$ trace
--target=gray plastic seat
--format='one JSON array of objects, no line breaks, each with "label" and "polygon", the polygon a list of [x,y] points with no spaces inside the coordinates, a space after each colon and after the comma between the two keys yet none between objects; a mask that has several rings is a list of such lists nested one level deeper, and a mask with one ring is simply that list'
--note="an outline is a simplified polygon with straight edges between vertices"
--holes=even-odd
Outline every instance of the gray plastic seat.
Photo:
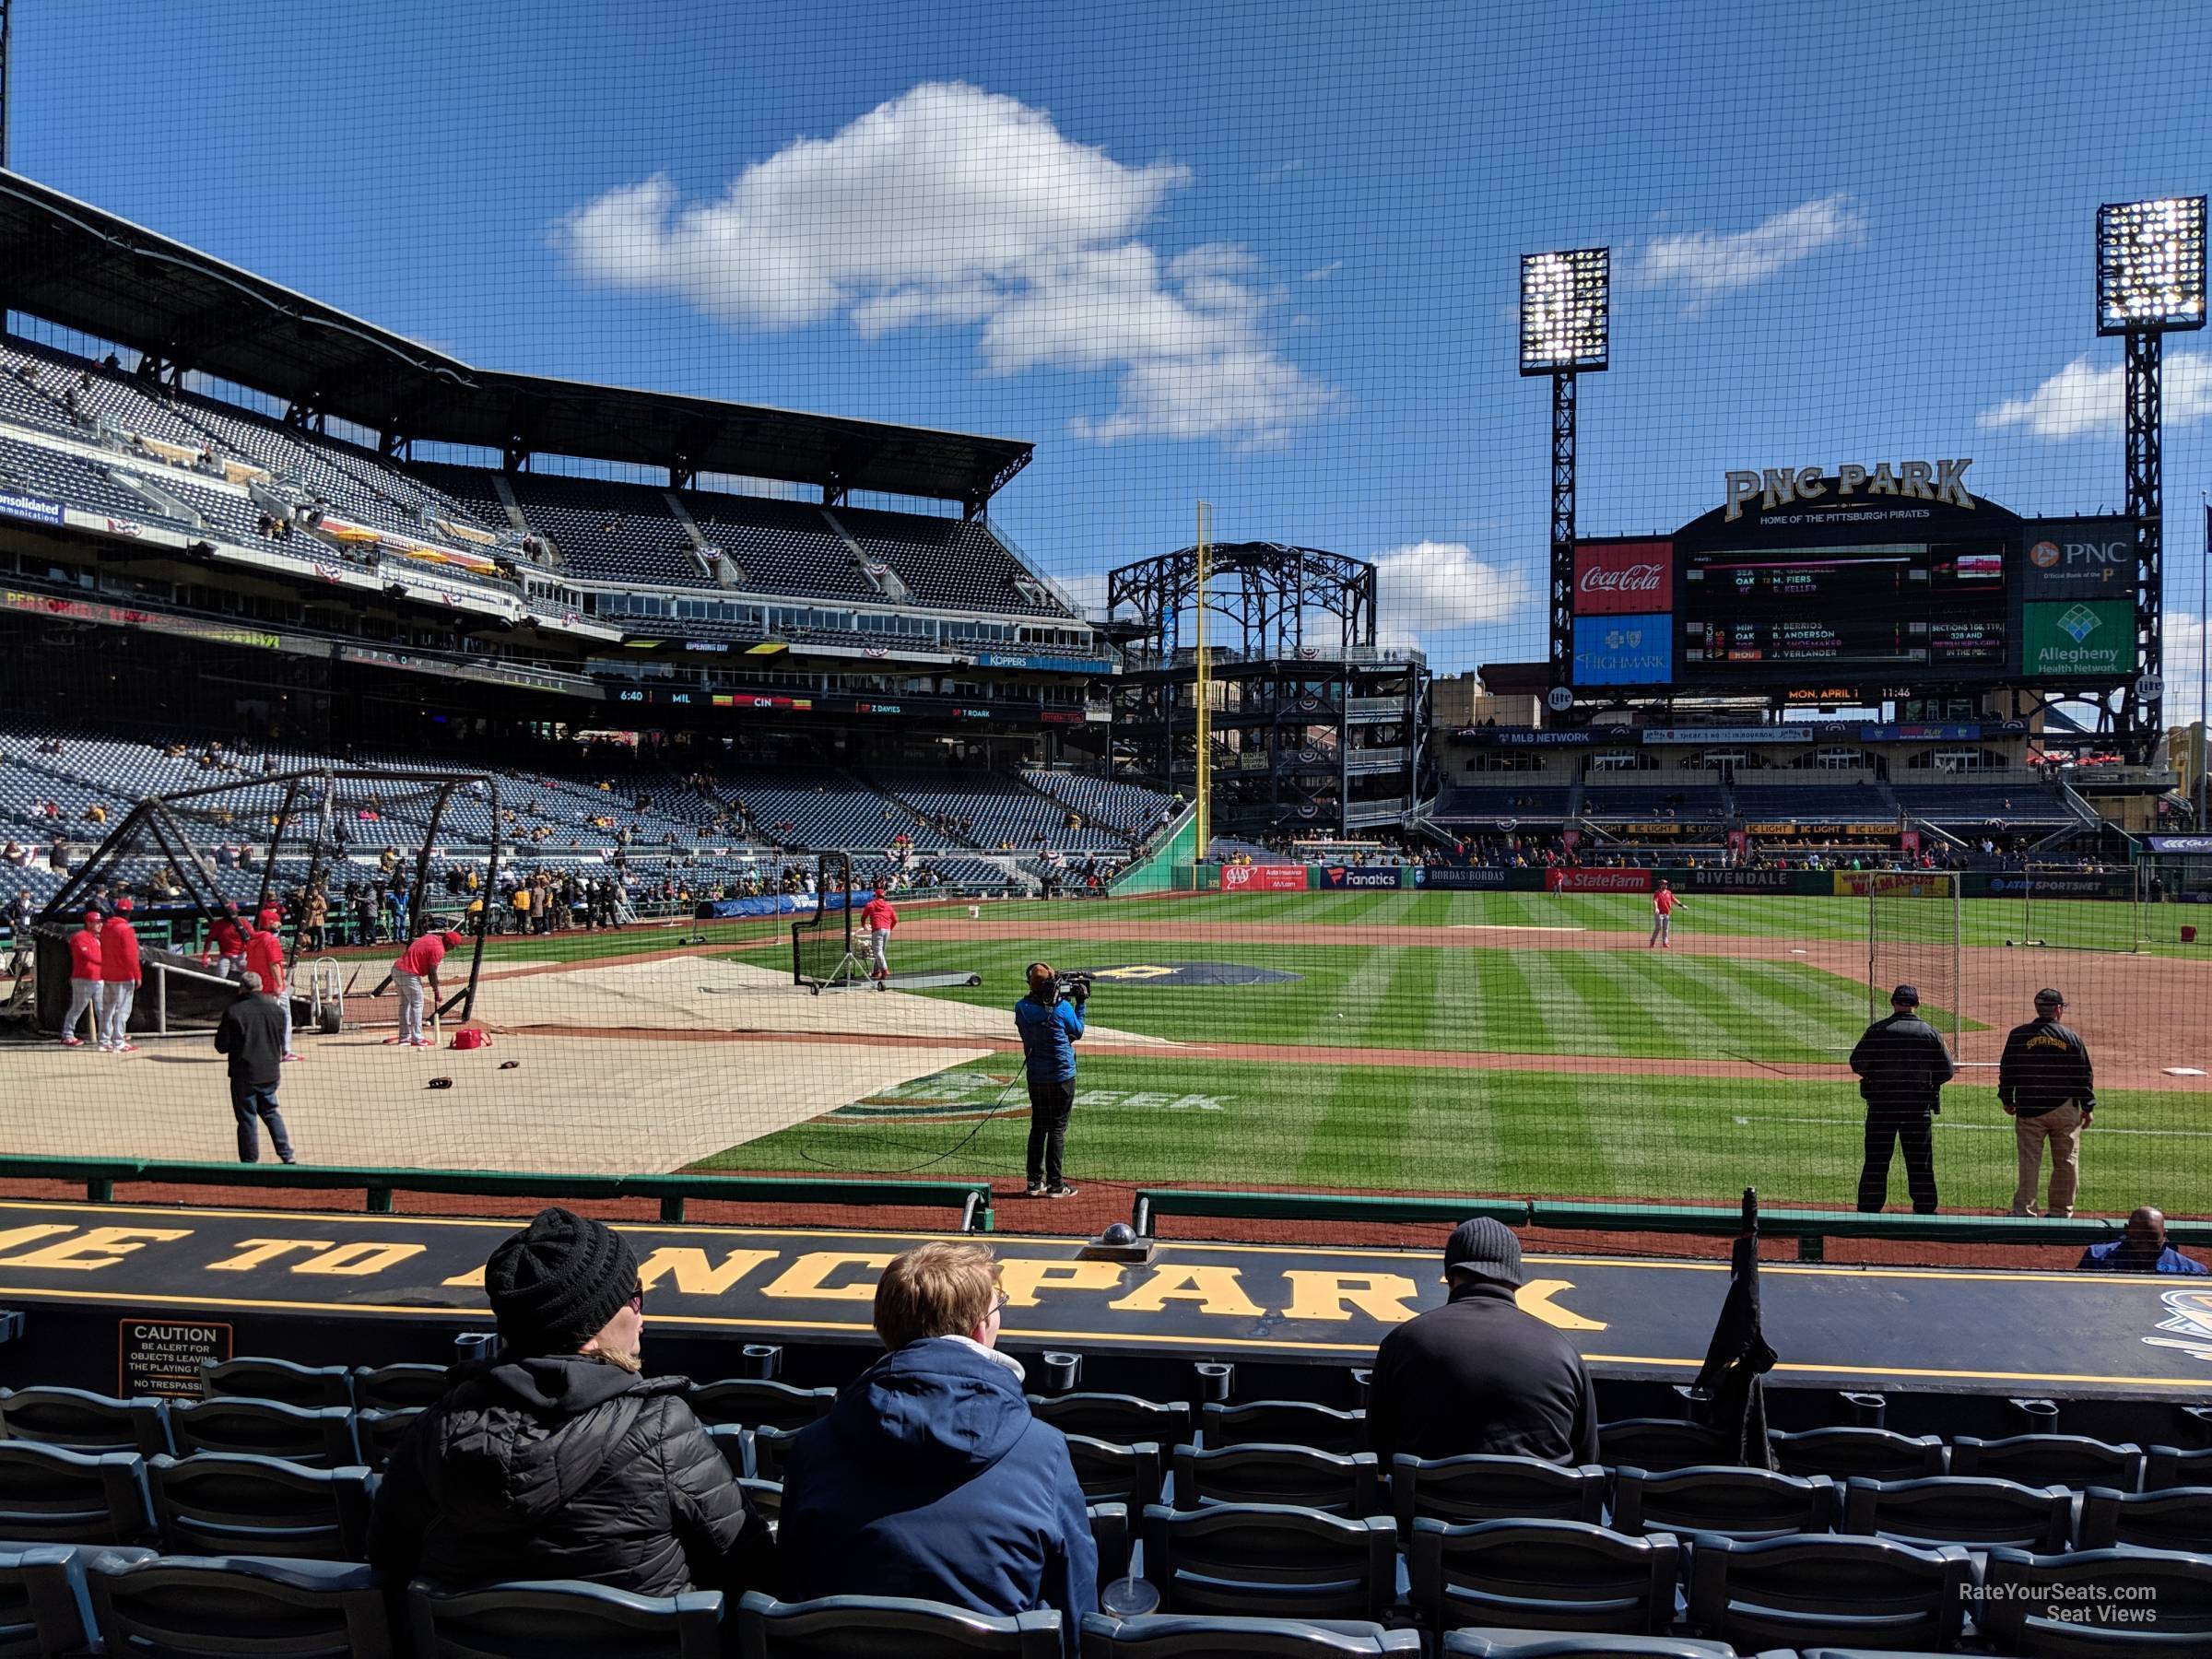
[{"label": "gray plastic seat", "polygon": [[1833,1524],[1838,1506],[1835,1484],[1826,1476],[1796,1477],[1735,1465],[1697,1465],[1659,1474],[1625,1466],[1616,1473],[1612,1524],[1624,1533],[1709,1534],[1747,1538],[1827,1532]]},{"label": "gray plastic seat", "polygon": [[1058,1659],[1062,1652],[1061,1618],[1056,1610],[1031,1611],[1011,1616],[985,1616],[937,1602],[906,1598],[842,1595],[787,1604],[756,1592],[745,1594],[735,1612],[737,1659],[966,1659],[970,1655],[1004,1655],[1010,1659]]},{"label": "gray plastic seat", "polygon": [[268,1659],[325,1659],[337,1653],[358,1659],[391,1659],[396,1651],[381,1580],[369,1567],[323,1561],[219,1557],[154,1557],[127,1560],[104,1551],[86,1557],[86,1578],[96,1630],[111,1654],[154,1653],[170,1659],[200,1654],[250,1653]]},{"label": "gray plastic seat", "polygon": [[806,1389],[767,1379],[731,1379],[700,1385],[688,1390],[683,1397],[702,1423],[788,1430],[799,1429],[827,1415],[837,1396],[831,1388]]},{"label": "gray plastic seat", "polygon": [[[1735,1659],[1735,1650],[1726,1643],[1676,1637],[1536,1633],[1527,1631],[1464,1630],[1447,1633],[1440,1652],[1455,1659]],[[1786,1654],[1772,1654],[1763,1659],[1790,1659]]]},{"label": "gray plastic seat", "polygon": [[2133,1494],[2096,1486],[2084,1494],[2077,1543],[2084,1550],[2126,1547],[2212,1555],[2212,1486],[2172,1488]]},{"label": "gray plastic seat", "polygon": [[406,1587],[406,1606],[414,1659],[488,1659],[491,1655],[532,1655],[534,1659],[586,1659],[617,1653],[629,1659],[718,1659],[724,1597],[718,1592],[692,1592],[661,1599],[575,1581],[512,1582],[451,1591],[419,1578]]},{"label": "gray plastic seat", "polygon": [[2041,1485],[2063,1485],[2077,1490],[2098,1484],[2124,1491],[2141,1490],[2146,1455],[2135,1443],[2111,1443],[2083,1436],[2036,1433],[1990,1440],[1961,1436],[1951,1441],[1949,1472],[1959,1475],[1982,1475]]},{"label": "gray plastic seat", "polygon": [[224,1397],[265,1400],[310,1408],[335,1406],[350,1408],[354,1404],[351,1371],[341,1366],[311,1367],[277,1358],[243,1357],[226,1361],[202,1364],[200,1371],[207,1398]]},{"label": "gray plastic seat", "polygon": [[1965,1586],[1972,1574],[1968,1552],[1957,1547],[1922,1548],[1875,1537],[1839,1535],[1739,1541],[1722,1537],[1700,1538],[1690,1554],[1688,1615],[1695,1628],[1743,1649],[1792,1648],[1823,1644],[1942,1650],[1956,1644],[1963,1620]]},{"label": "gray plastic seat", "polygon": [[[1991,1550],[1983,1574],[1984,1594],[1977,1604],[1977,1626],[1998,1651],[2030,1659],[2084,1659],[2136,1653],[2197,1655],[2212,1651],[2212,1556],[2135,1548],[2113,1548],[2041,1556],[2007,1549]],[[2149,1613],[2144,1621],[2081,1623],[2083,1608],[2097,1606]]]},{"label": "gray plastic seat", "polygon": [[2212,1486],[2212,1448],[2185,1449],[2153,1444],[2147,1451],[2143,1489],[2149,1490],[2176,1487]]},{"label": "gray plastic seat", "polygon": [[1088,1500],[1120,1502],[1138,1513],[1147,1505],[1160,1500],[1164,1478],[1160,1446],[1148,1441],[1125,1446],[1073,1433],[1065,1436],[1077,1477]]},{"label": "gray plastic seat", "polygon": [[1201,1412],[1200,1430],[1206,1447],[1258,1444],[1302,1446],[1339,1454],[1365,1450],[1367,1440],[1366,1413],[1362,1410],[1343,1411],[1300,1400],[1262,1400],[1237,1406],[1207,1403]]},{"label": "gray plastic seat", "polygon": [[1415,1518],[1427,1518],[1454,1524],[1494,1519],[1564,1519],[1594,1524],[1603,1521],[1607,1492],[1607,1472],[1598,1465],[1566,1466],[1530,1457],[1471,1454],[1426,1461],[1401,1453],[1393,1457],[1389,1477],[1394,1510],[1403,1535],[1410,1537]]},{"label": "gray plastic seat", "polygon": [[305,1408],[260,1400],[217,1398],[174,1406],[169,1413],[170,1430],[179,1455],[210,1453],[273,1457],[314,1467],[340,1467],[360,1464],[350,1411],[337,1407]]},{"label": "gray plastic seat", "polygon": [[164,1402],[150,1398],[124,1400],[73,1388],[41,1386],[12,1391],[0,1389],[0,1440],[32,1441],[88,1453],[127,1453],[148,1456],[171,1451]]},{"label": "gray plastic seat", "polygon": [[1313,1619],[1380,1619],[1395,1594],[1396,1528],[1389,1519],[1339,1517],[1291,1506],[1238,1504],[1188,1512],[1150,1505],[1144,1512],[1147,1577],[1160,1592],[1164,1612]]},{"label": "gray plastic seat", "polygon": [[1902,1480],[1938,1476],[1947,1471],[1948,1452],[1936,1436],[1912,1437],[1877,1428],[1837,1426],[1795,1432],[1771,1431],[1770,1443],[1783,1472],[1796,1475],[1824,1474],[1840,1482],[1858,1476],[1877,1480]]},{"label": "gray plastic seat", "polygon": [[1630,1466],[1651,1472],[1665,1472],[1687,1467],[1725,1463],[1727,1453],[1721,1436],[1712,1430],[1684,1420],[1662,1418],[1633,1418],[1598,1425],[1599,1462],[1609,1468]]},{"label": "gray plastic seat", "polygon": [[1590,1524],[1561,1520],[1489,1521],[1457,1525],[1417,1519],[1408,1553],[1412,1604],[1428,1630],[1436,1634],[1465,1627],[1656,1635],[1671,1624],[1679,1551],[1676,1538],[1661,1533],[1637,1538]]},{"label": "gray plastic seat", "polygon": [[202,1454],[181,1460],[159,1456],[147,1464],[147,1479],[165,1550],[181,1555],[240,1555],[350,1561],[365,1559],[371,1504],[370,1470],[358,1466],[322,1470],[263,1456]]},{"label": "gray plastic seat", "polygon": [[155,1552],[141,1548],[98,1548],[63,1544],[0,1544],[0,1659],[45,1659],[90,1652],[91,1608],[85,1583],[84,1563],[97,1552],[117,1561],[152,1559]]},{"label": "gray plastic seat", "polygon": [[389,1411],[414,1409],[437,1402],[451,1385],[450,1367],[422,1363],[402,1362],[378,1367],[357,1368],[352,1380],[354,1402],[358,1409]]},{"label": "gray plastic seat", "polygon": [[1188,1404],[1154,1402],[1134,1395],[1109,1393],[1076,1392],[1052,1396],[1033,1394],[1027,1396],[1034,1418],[1071,1434],[1079,1434],[1124,1446],[1147,1441],[1165,1447],[1194,1441],[1195,1419]]},{"label": "gray plastic seat", "polygon": [[785,1459],[797,1431],[784,1431],[768,1428],[746,1430],[749,1477],[779,1482],[782,1480]]},{"label": "gray plastic seat", "polygon": [[1881,1536],[1917,1546],[1955,1545],[1976,1549],[2002,1547],[2050,1550],[2065,1549],[2072,1528],[2073,1493],[2062,1487],[2033,1488],[1988,1477],[1947,1476],[1888,1482],[1855,1478],[1847,1483],[1841,1530],[1851,1534]]},{"label": "gray plastic seat", "polygon": [[1095,1613],[1084,1616],[1081,1636],[1081,1659],[1206,1659],[1214,1654],[1267,1655],[1272,1659],[1326,1659],[1330,1656],[1420,1653],[1421,1643],[1418,1630],[1388,1630],[1370,1621],[1335,1621],[1319,1624],[1284,1618],[1147,1615],[1121,1621]]},{"label": "gray plastic seat", "polygon": [[0,1443],[0,1537],[12,1543],[135,1545],[150,1541],[153,1532],[145,1483],[144,1460],[129,1453],[86,1453],[29,1441]]},{"label": "gray plastic seat", "polygon": [[1360,1516],[1388,1512],[1381,1494],[1378,1460],[1371,1453],[1335,1454],[1291,1444],[1246,1443],[1200,1449],[1183,1444],[1173,1451],[1175,1508],[1188,1510],[1227,1503],[1294,1505],[1342,1515]]}]

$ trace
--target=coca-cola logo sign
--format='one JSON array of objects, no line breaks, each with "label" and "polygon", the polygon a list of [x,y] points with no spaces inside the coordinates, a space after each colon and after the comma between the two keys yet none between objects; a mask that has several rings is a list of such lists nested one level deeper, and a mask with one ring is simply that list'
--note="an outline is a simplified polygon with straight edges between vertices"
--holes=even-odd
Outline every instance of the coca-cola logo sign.
[{"label": "coca-cola logo sign", "polygon": [[1655,614],[1671,610],[1674,552],[1670,542],[1641,542],[1577,546],[1574,558],[1575,582],[1574,610],[1577,615]]}]

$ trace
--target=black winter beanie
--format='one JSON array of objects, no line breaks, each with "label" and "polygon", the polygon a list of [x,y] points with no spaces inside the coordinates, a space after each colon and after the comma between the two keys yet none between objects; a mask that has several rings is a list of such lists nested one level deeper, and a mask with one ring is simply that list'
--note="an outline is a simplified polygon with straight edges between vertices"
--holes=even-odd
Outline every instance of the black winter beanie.
[{"label": "black winter beanie", "polygon": [[526,1228],[501,1241],[486,1265],[485,1285],[505,1350],[518,1357],[571,1354],[606,1325],[632,1295],[640,1280],[638,1262],[628,1241],[604,1224],[555,1206],[541,1210]]}]

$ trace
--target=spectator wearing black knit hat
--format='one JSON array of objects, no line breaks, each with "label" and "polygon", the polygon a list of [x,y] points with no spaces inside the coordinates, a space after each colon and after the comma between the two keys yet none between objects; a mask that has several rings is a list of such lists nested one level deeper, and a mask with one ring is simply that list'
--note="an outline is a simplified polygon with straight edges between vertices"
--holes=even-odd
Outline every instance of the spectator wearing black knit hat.
[{"label": "spectator wearing black knit hat", "polygon": [[1475,1453],[1530,1456],[1572,1465],[1597,1462],[1597,1420],[1590,1377],[1575,1347],[1554,1327],[1519,1309],[1514,1295],[1524,1282],[1519,1241],[1509,1227],[1490,1218],[1465,1221],[1452,1233],[1444,1253],[1449,1300],[1391,1331],[1379,1346],[1367,1408],[1370,1446],[1385,1465],[1399,1452],[1427,1459]]},{"label": "spectator wearing black knit hat", "polygon": [[445,1395],[421,1414],[396,1449],[375,1500],[369,1558],[396,1583],[419,1575],[456,1587],[509,1579],[576,1579],[656,1597],[691,1591],[769,1588],[775,1571],[767,1524],[750,1510],[725,1461],[683,1399],[687,1379],[642,1376],[640,1354],[645,1294],[629,1241],[602,1223],[551,1206],[498,1246],[486,1266],[485,1284],[503,1347],[492,1361],[462,1369]]}]

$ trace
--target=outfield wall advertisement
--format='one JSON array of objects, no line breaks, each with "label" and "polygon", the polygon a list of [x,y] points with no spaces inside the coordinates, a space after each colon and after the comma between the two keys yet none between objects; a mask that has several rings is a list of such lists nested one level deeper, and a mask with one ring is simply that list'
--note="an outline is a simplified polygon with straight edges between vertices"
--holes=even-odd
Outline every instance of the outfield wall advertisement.
[{"label": "outfield wall advertisement", "polygon": [[1556,867],[1543,871],[1545,890],[1553,892],[1644,893],[1653,890],[1655,872],[1641,868],[1604,868]]},{"label": "outfield wall advertisement", "polygon": [[1516,885],[1514,878],[1534,873],[1490,866],[1429,866],[1412,870],[1413,885],[1435,890],[1504,890]]},{"label": "outfield wall advertisement", "polygon": [[1219,885],[1223,890],[1260,892],[1303,891],[1307,887],[1307,867],[1301,865],[1232,865],[1221,867]]}]

